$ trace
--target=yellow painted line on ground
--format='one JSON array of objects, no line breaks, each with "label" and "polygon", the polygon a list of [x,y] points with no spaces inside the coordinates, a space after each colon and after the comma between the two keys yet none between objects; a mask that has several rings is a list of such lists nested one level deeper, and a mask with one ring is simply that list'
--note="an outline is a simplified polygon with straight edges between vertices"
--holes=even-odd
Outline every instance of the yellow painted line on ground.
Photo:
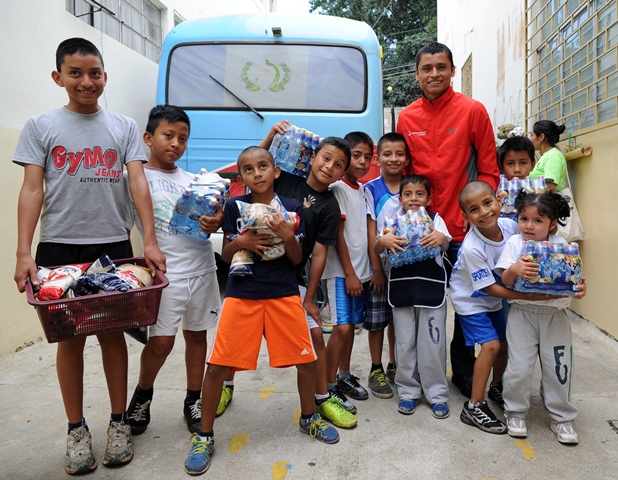
[{"label": "yellow painted line on ground", "polygon": [[258,397],[260,400],[264,400],[271,396],[276,390],[277,389],[273,386],[270,386],[263,388],[259,394]]},{"label": "yellow painted line on ground", "polygon": [[241,433],[236,435],[230,440],[228,448],[228,452],[235,454],[239,452],[249,440],[250,436],[244,433]]},{"label": "yellow painted line on ground", "polygon": [[292,424],[299,424],[301,415],[301,408],[295,408],[293,412],[293,417]]},{"label": "yellow painted line on ground", "polygon": [[527,441],[517,440],[514,445],[519,448],[523,453],[525,459],[530,460],[537,460],[537,456],[531,443]]},{"label": "yellow painted line on ground", "polygon": [[272,470],[272,480],[284,480],[286,477],[289,470],[292,466],[285,460],[281,460],[273,465]]}]

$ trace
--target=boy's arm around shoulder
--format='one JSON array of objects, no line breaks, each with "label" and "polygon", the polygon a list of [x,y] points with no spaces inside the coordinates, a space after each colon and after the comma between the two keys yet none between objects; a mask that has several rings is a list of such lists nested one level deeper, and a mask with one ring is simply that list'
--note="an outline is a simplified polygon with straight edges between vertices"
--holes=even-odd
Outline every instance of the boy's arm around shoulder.
[{"label": "boy's arm around shoulder", "polygon": [[143,229],[144,255],[147,264],[152,276],[155,274],[155,267],[164,272],[166,271],[165,257],[159,248],[155,232],[153,207],[147,180],[145,176],[142,162],[138,161],[133,161],[126,164],[130,193]]},{"label": "boy's arm around shoulder", "polygon": [[19,292],[25,292],[25,281],[29,278],[33,285],[38,285],[37,274],[37,267],[31,253],[32,242],[35,230],[42,208],[44,197],[44,169],[40,166],[27,163],[24,167],[24,178],[18,199],[18,234],[16,258],[16,267],[14,278]]}]

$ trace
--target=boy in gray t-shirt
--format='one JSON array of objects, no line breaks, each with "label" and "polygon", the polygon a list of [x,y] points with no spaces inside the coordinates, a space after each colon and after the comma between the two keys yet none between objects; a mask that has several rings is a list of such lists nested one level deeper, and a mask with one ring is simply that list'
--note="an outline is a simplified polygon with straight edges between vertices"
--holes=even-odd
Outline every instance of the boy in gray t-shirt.
[{"label": "boy in gray t-shirt", "polygon": [[[23,129],[12,161],[24,167],[24,179],[18,201],[18,240],[16,269],[14,279],[20,292],[24,292],[27,279],[37,286],[37,265],[48,266],[93,262],[104,253],[113,258],[132,257],[132,251],[124,220],[126,197],[122,181],[123,166],[128,171],[131,194],[144,230],[144,256],[153,276],[155,266],[165,271],[165,258],[160,250],[155,236],[152,203],[142,164],[147,160],[142,148],[137,125],[133,120],[101,109],[97,101],[103,92],[107,77],[100,52],[90,41],[79,38],[72,38],[61,42],[56,53],[56,70],[51,75],[57,85],[66,89],[69,99],[65,107],[30,118]],[[92,453],[90,432],[83,415],[83,378],[85,337],[58,342],[56,366],[64,405],[68,420],[68,432],[65,469],[68,474],[84,473],[95,469],[97,464]],[[104,465],[120,465],[128,463],[133,457],[130,429],[126,413],[128,357],[123,331],[98,335],[111,404],[111,414],[106,451],[102,461]],[[41,219],[40,238],[34,260],[31,254],[31,245],[39,215]]]}]

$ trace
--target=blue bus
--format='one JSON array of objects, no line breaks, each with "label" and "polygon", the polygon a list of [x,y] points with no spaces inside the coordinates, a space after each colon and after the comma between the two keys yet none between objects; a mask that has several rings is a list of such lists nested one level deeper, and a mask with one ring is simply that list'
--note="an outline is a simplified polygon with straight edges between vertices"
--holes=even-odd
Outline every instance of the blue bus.
[{"label": "blue bus", "polygon": [[262,140],[273,124],[285,118],[295,125],[322,136],[342,136],[351,131],[364,131],[377,141],[383,130],[381,48],[374,32],[366,23],[337,17],[318,15],[287,15],[267,13],[211,17],[180,23],[168,34],[163,43],[157,86],[157,104],[169,103],[183,108],[192,120],[191,133],[187,151],[178,164],[187,171],[197,172],[202,168],[236,178],[236,158],[243,149]]}]

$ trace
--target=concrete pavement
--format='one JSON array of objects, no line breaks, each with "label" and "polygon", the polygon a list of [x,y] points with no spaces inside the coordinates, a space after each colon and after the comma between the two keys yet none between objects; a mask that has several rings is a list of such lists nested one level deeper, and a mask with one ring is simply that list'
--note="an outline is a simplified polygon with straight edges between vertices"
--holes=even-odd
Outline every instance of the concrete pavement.
[{"label": "concrete pavement", "polygon": [[[261,349],[258,371],[238,373],[233,402],[215,424],[216,450],[210,470],[201,478],[224,479],[384,479],[407,478],[440,479],[618,479],[618,343],[605,335],[588,322],[570,313],[574,338],[575,368],[572,398],[580,411],[576,425],[580,440],[577,446],[560,445],[549,428],[549,418],[541,403],[538,390],[540,372],[537,364],[531,409],[527,420],[529,435],[524,440],[488,434],[462,423],[459,416],[464,399],[451,384],[451,416],[443,421],[433,418],[428,404],[423,399],[412,416],[401,415],[396,411],[397,398],[379,399],[370,395],[368,400],[355,402],[358,408],[358,427],[348,431],[340,429],[341,441],[335,445],[325,445],[298,431],[299,404],[295,381],[295,369],[274,370],[269,368],[266,348]],[[66,422],[55,371],[55,346],[42,341],[0,360],[0,479],[68,479],[62,467],[66,443]],[[112,479],[147,480],[191,478],[182,469],[191,444],[182,413],[185,386],[183,340],[179,334],[176,347],[157,379],[152,407],[152,420],[145,434],[134,437],[135,456],[131,464],[110,470],[101,464],[109,415],[109,402],[100,360],[100,350],[95,338],[89,338],[85,352],[85,414],[93,436],[93,448],[99,467],[86,477],[93,480]],[[369,363],[366,331],[355,336],[352,370],[366,386]],[[137,381],[141,344],[129,338],[129,398]],[[450,306],[448,331],[452,332],[452,310]]]}]

